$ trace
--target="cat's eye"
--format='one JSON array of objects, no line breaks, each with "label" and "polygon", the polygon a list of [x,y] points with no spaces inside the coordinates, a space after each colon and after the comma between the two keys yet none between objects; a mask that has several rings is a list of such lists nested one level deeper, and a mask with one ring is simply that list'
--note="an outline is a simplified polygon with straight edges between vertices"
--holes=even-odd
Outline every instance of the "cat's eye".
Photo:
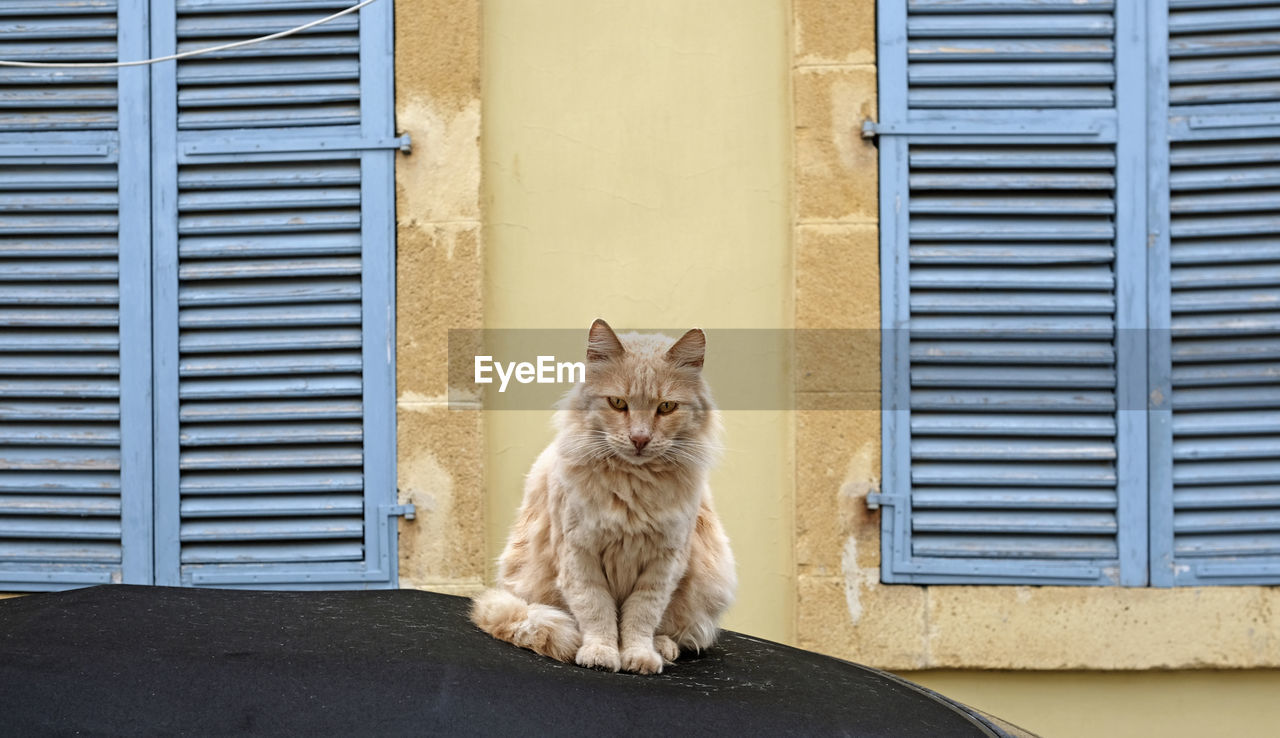
[{"label": "cat's eye", "polygon": [[657,412],[659,414],[667,414],[677,409],[678,403],[671,401],[663,401],[658,405]]},{"label": "cat's eye", "polygon": [[628,406],[626,400],[619,397],[611,397],[607,398],[610,405],[615,409],[620,411],[628,409]]}]

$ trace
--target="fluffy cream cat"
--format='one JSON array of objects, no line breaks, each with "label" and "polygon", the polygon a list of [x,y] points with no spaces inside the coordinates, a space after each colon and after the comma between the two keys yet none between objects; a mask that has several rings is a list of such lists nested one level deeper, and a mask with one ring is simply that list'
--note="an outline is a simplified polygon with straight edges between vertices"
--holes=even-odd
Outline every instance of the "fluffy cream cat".
[{"label": "fluffy cream cat", "polygon": [[589,667],[653,674],[678,657],[681,648],[700,650],[712,645],[718,633],[718,619],[731,602],[736,583],[732,552],[712,504],[706,476],[718,450],[719,418],[701,374],[705,347],[704,332],[694,328],[676,342],[666,336],[631,334],[619,338],[603,320],[595,320],[589,332],[586,378],[567,394],[556,417],[558,436],[538,457],[526,479],[522,506],[499,562],[499,585],[475,598],[471,619],[492,636],[556,659]]}]

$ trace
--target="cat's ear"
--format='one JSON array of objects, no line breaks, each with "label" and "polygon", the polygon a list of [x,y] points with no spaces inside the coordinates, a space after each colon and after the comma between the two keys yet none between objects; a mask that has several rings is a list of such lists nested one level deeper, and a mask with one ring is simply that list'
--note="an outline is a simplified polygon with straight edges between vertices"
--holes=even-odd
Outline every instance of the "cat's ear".
[{"label": "cat's ear", "polygon": [[665,355],[667,360],[677,366],[686,366],[700,369],[703,366],[706,342],[705,335],[701,329],[695,328],[685,333],[681,338],[672,345]]},{"label": "cat's ear", "polygon": [[623,354],[625,350],[611,327],[602,319],[597,318],[592,324],[589,333],[587,356],[588,361],[603,361],[619,357]]}]

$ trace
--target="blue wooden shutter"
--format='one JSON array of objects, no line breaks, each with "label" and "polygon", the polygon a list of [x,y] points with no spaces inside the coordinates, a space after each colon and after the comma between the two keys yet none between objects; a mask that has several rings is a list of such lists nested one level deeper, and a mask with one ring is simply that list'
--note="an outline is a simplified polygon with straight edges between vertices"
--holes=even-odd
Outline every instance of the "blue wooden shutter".
[{"label": "blue wooden shutter", "polygon": [[1164,236],[1157,245],[1153,303],[1163,330],[1153,332],[1153,377],[1161,400],[1153,425],[1153,579],[1157,584],[1280,583],[1280,165],[1280,6],[1246,0],[1173,0],[1159,3],[1155,26],[1167,48],[1168,68],[1153,115],[1165,130],[1153,143],[1161,164],[1154,169],[1167,204],[1156,230]]},{"label": "blue wooden shutter", "polygon": [[883,321],[884,462],[883,479],[882,575],[887,582],[1143,584],[1146,580],[1143,250],[1143,57],[1140,14],[1129,4],[1100,0],[883,0],[879,5],[880,136]]},{"label": "blue wooden shutter", "polygon": [[[34,69],[0,68],[0,354],[0,590],[54,589],[113,581],[151,581],[149,345],[146,70],[118,74],[112,69]],[[146,52],[139,2],[30,0],[0,4],[0,58],[30,61],[116,61],[117,55],[141,58]]]},{"label": "blue wooden shutter", "polygon": [[[352,587],[395,586],[394,461],[392,108],[390,2],[381,2],[303,34],[155,68],[156,222],[177,225],[156,235],[157,582],[215,586]],[[181,51],[292,27],[350,5],[346,0],[178,0],[177,4],[153,2],[153,46]]]}]

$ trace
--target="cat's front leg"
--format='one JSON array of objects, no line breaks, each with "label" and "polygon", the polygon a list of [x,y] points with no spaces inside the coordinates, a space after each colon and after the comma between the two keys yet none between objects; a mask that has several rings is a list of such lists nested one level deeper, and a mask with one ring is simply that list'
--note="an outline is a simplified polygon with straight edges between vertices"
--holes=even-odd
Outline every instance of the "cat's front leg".
[{"label": "cat's front leg", "polygon": [[590,668],[599,668],[617,672],[621,666],[618,644],[618,629],[617,610],[613,599],[609,592],[598,557],[585,548],[570,545],[562,562],[557,583],[571,612],[577,621],[582,635],[582,644],[576,654],[575,660],[578,665]]},{"label": "cat's front leg", "polygon": [[644,674],[656,674],[662,672],[665,656],[656,649],[655,633],[679,577],[678,570],[679,557],[673,552],[668,552],[648,565],[639,576],[632,592],[622,604],[621,613],[621,668],[627,671]]}]

